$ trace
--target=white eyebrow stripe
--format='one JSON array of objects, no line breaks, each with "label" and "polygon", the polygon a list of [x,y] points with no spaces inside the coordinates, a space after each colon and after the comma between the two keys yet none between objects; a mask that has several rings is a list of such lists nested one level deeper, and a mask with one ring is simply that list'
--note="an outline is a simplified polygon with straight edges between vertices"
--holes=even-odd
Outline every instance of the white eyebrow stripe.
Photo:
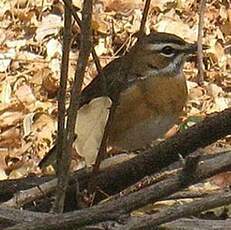
[{"label": "white eyebrow stripe", "polygon": [[163,43],[159,44],[150,44],[146,45],[146,47],[147,49],[152,51],[156,50],[160,50],[167,46],[169,46],[173,48],[173,49],[182,50],[182,49],[184,46],[173,43]]}]

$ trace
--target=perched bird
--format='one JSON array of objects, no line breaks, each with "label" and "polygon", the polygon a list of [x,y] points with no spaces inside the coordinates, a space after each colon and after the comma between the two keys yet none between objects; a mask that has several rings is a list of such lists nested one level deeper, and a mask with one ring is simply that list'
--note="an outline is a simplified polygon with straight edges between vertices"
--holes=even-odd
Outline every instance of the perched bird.
[{"label": "perched bird", "polygon": [[160,137],[173,126],[182,111],[187,99],[187,90],[185,77],[183,71],[183,67],[187,56],[194,54],[197,50],[197,45],[188,43],[181,38],[173,34],[156,32],[152,32],[138,41],[127,54],[109,63],[103,70],[83,91],[81,95],[81,106],[87,103],[94,98],[102,96],[119,97],[116,110],[109,135],[108,144],[114,147],[129,150],[140,148]]},{"label": "perched bird", "polygon": [[82,91],[81,96],[80,108],[88,103],[93,99],[104,96],[108,96],[113,100],[118,102],[108,137],[108,145],[121,149],[128,150],[132,150],[140,148],[150,143],[154,140],[161,137],[174,125],[182,111],[187,99],[187,91],[186,80],[183,71],[183,66],[188,56],[197,52],[197,45],[189,43],[177,36],[173,34],[157,32],[152,32],[140,38],[127,54],[114,60],[106,66],[98,76]]}]

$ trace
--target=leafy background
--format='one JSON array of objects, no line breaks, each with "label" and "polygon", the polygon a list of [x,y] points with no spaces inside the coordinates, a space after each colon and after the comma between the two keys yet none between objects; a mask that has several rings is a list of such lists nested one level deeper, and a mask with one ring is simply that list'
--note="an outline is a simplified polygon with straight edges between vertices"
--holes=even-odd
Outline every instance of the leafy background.
[{"label": "leafy background", "polygon": [[[59,85],[60,66],[62,51],[63,16],[64,8],[62,1],[56,0],[0,0],[0,131],[0,180],[23,177],[33,174],[40,175],[50,172],[49,168],[44,171],[40,170],[37,165],[52,146],[57,125],[57,93]],[[180,125],[176,125],[165,135],[168,137],[174,134],[180,129],[184,129],[200,120],[209,113],[221,111],[230,106],[231,102],[231,5],[229,1],[214,1],[207,1],[204,18],[204,34],[203,43],[211,46],[204,55],[205,79],[203,86],[199,86],[197,82],[197,70],[195,62],[188,62],[185,66],[189,95],[188,102],[184,113],[180,119]],[[139,30],[144,4],[143,0],[95,0],[92,26],[94,33],[94,45],[102,66],[126,52],[134,42],[134,34]],[[199,3],[193,0],[152,0],[146,27],[146,32],[153,30],[174,33],[192,43],[197,40]],[[80,29],[74,22],[72,30],[73,36],[70,57],[68,86],[69,90],[73,79],[78,53]],[[230,138],[228,137],[204,149],[207,154],[216,151],[230,148]],[[92,80],[97,73],[91,56],[84,81],[84,86]],[[230,183],[230,175],[227,173],[213,179],[216,184],[222,187]],[[80,157],[74,155],[71,164],[72,169],[81,168]],[[82,1],[73,0],[73,4],[76,11],[80,16]]]}]

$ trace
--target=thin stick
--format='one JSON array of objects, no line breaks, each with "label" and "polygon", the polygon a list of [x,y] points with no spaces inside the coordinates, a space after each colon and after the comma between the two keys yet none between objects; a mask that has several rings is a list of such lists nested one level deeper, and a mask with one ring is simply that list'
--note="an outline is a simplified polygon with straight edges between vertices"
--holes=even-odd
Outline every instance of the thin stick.
[{"label": "thin stick", "polygon": [[139,35],[137,36],[142,37],[145,33],[145,26],[147,19],[148,14],[150,6],[151,0],[146,0],[144,9],[142,18],[139,31]]},{"label": "thin stick", "polygon": [[99,75],[102,71],[102,67],[100,63],[99,59],[95,50],[93,46],[92,49],[91,53],[96,67],[96,68]]},{"label": "thin stick", "polygon": [[197,38],[198,46],[198,52],[197,56],[198,64],[198,76],[197,81],[199,85],[202,85],[204,80],[203,67],[203,49],[202,44],[203,32],[204,16],[204,12],[206,4],[206,0],[201,0],[200,2],[199,13],[199,17],[198,34],[198,40]]},{"label": "thin stick", "polygon": [[81,21],[76,12],[72,6],[72,4],[70,0],[63,0],[63,1],[67,7],[68,7],[71,12],[71,13],[73,16],[75,20],[80,28],[81,30]]},{"label": "thin stick", "polygon": [[[79,56],[77,63],[77,66],[75,74],[75,78],[73,84],[71,93],[70,104],[68,112],[66,131],[63,141],[63,148],[67,154],[71,153],[72,146],[75,136],[75,126],[77,114],[77,110],[79,106],[81,89],[83,81],[85,71],[90,53],[91,49],[91,29],[92,7],[92,0],[85,0],[83,3],[82,16],[83,20],[81,25],[81,42]],[[58,187],[61,188],[57,191],[56,198],[53,208],[53,210],[60,212],[63,210],[64,203],[65,197],[65,192],[67,187],[68,181],[68,174],[70,162],[70,155],[65,156],[63,153],[62,158],[62,170],[60,170],[60,176],[58,182]],[[69,14],[71,15],[71,11]]]},{"label": "thin stick", "polygon": [[[72,6],[68,0],[63,0],[66,5],[68,6],[71,11],[71,13],[73,16],[75,20],[80,28],[81,30],[81,20]],[[95,47],[92,47],[92,51],[91,51],[94,62],[97,70],[98,74],[101,73],[102,69],[99,59],[94,48]]]},{"label": "thin stick", "polygon": [[65,6],[65,16],[64,25],[63,46],[62,63],[61,68],[60,87],[58,101],[58,126],[57,149],[56,147],[57,155],[57,175],[59,179],[56,191],[56,202],[54,202],[53,211],[59,213],[63,211],[63,205],[64,207],[63,200],[65,200],[60,198],[64,196],[65,190],[63,190],[63,181],[62,183],[63,172],[67,166],[70,158],[69,154],[66,155],[65,151],[65,146],[64,139],[66,130],[65,129],[65,115],[66,111],[65,106],[66,90],[67,86],[68,70],[69,57],[71,37],[71,17],[70,9]]}]

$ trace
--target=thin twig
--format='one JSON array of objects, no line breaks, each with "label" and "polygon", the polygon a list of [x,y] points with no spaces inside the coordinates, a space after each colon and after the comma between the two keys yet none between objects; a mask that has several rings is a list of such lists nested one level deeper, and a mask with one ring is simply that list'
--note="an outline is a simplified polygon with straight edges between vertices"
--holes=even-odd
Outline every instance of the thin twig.
[{"label": "thin twig", "polygon": [[146,0],[144,9],[142,18],[141,22],[138,36],[141,37],[145,34],[145,26],[147,19],[148,14],[150,6],[151,0]]},{"label": "thin twig", "polygon": [[[71,13],[73,16],[75,20],[80,28],[81,30],[81,20],[77,14],[73,7],[68,0],[63,0],[66,5],[68,6],[71,11]],[[98,74],[101,73],[102,68],[98,57],[94,48],[95,47],[92,47],[92,51],[91,51],[94,62],[95,63]]]},{"label": "thin twig", "polygon": [[199,17],[198,34],[198,40],[197,38],[198,46],[198,52],[197,56],[198,64],[198,78],[197,80],[199,85],[202,85],[204,80],[203,67],[203,48],[202,44],[203,34],[204,14],[204,12],[206,4],[206,0],[201,0],[200,2],[199,13]]},{"label": "thin twig", "polygon": [[53,211],[58,213],[63,211],[64,201],[65,200],[60,198],[66,195],[62,194],[66,192],[63,189],[63,182],[62,180],[64,175],[64,171],[69,163],[70,159],[68,152],[66,153],[65,149],[65,145],[64,138],[66,134],[65,125],[65,115],[66,111],[65,106],[66,90],[67,86],[68,70],[69,57],[71,37],[71,17],[70,9],[65,6],[65,16],[64,25],[63,46],[62,61],[61,70],[60,85],[58,101],[58,129],[57,146],[56,150],[57,152],[56,158],[57,156],[57,171],[58,181],[56,197],[56,201],[54,202]]},{"label": "thin twig", "polygon": [[[91,29],[92,7],[92,0],[85,0],[83,3],[82,15],[83,21],[82,19],[81,34],[81,42],[79,56],[77,63],[77,69],[76,67],[75,77],[72,88],[71,93],[70,104],[68,112],[67,124],[66,128],[67,132],[63,139],[63,147],[68,155],[71,153],[72,146],[75,136],[75,126],[77,114],[77,110],[79,106],[79,102],[81,90],[82,85],[85,71],[90,53],[91,49]],[[67,187],[68,181],[68,174],[70,162],[70,156],[65,158],[63,154],[62,163],[62,170],[60,170],[60,176],[58,181],[58,185],[60,189],[57,192],[56,199],[53,208],[55,211],[62,212],[65,198],[65,192]],[[69,14],[71,15],[71,11]]]},{"label": "thin twig", "polygon": [[64,0],[62,1],[66,4],[64,5],[67,6],[71,12],[71,13],[76,21],[78,25],[80,28],[81,30],[81,21],[73,7],[71,1],[69,0]]},{"label": "thin twig", "polygon": [[92,49],[91,53],[96,67],[98,74],[102,73],[102,67],[100,63],[99,59],[95,50],[93,46]]}]

